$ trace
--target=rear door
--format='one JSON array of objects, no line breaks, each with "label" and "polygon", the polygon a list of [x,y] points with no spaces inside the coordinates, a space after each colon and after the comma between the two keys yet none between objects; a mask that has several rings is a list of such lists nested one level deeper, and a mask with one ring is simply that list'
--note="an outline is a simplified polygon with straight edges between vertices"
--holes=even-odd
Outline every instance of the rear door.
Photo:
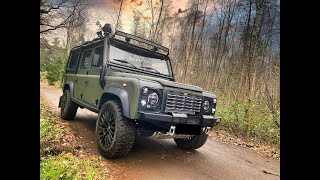
[{"label": "rear door", "polygon": [[82,52],[80,64],[77,76],[77,83],[78,87],[77,90],[76,97],[82,101],[87,102],[88,102],[88,97],[85,97],[89,94],[84,93],[86,87],[88,83],[89,82],[87,78],[89,69],[90,69],[91,63],[92,49],[87,49]]},{"label": "rear door", "polygon": [[75,95],[77,90],[77,83],[76,78],[77,80],[76,73],[79,62],[80,56],[80,49],[76,49],[71,51],[70,56],[68,61],[66,70],[65,75],[65,79],[64,83],[69,81],[73,82],[74,86],[73,90],[73,94]]}]

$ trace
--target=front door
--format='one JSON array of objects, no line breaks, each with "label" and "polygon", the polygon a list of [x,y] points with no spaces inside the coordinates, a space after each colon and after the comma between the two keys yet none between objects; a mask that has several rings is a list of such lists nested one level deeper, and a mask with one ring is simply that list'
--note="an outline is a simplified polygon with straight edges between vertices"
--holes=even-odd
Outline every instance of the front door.
[{"label": "front door", "polygon": [[85,86],[84,96],[86,97],[86,101],[92,105],[95,106],[97,106],[98,102],[98,98],[99,99],[101,95],[102,89],[99,82],[100,72],[102,68],[103,60],[103,46],[97,46],[93,51],[93,52],[90,69],[89,68],[88,74],[86,79],[88,80],[87,86]]}]

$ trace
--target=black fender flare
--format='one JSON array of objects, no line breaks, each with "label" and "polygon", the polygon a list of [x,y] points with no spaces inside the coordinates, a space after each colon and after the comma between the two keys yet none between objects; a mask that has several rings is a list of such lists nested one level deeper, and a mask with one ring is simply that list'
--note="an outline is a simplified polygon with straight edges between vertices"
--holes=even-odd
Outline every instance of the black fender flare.
[{"label": "black fender flare", "polygon": [[[102,97],[105,95],[107,95],[108,98],[108,94],[111,95],[113,95],[119,98],[121,102],[119,103],[121,103],[124,116],[131,119],[130,110],[129,96],[126,90],[120,88],[114,87],[109,87],[108,90],[103,93]],[[104,102],[101,102],[100,100],[99,107],[103,107],[102,106]]]},{"label": "black fender flare", "polygon": [[74,96],[74,83],[71,81],[67,81],[65,84],[64,82],[63,93],[64,91],[65,90],[67,85],[69,86],[70,93],[73,98]]}]

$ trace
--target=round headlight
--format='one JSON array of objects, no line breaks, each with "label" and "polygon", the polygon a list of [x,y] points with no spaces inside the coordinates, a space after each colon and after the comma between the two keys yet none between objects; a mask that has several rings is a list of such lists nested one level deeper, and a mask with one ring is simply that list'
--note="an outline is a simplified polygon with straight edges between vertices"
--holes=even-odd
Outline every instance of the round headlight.
[{"label": "round headlight", "polygon": [[204,103],[204,110],[208,111],[206,110],[208,110],[210,105],[209,101],[206,100]]},{"label": "round headlight", "polygon": [[148,103],[153,106],[157,105],[158,101],[159,101],[159,97],[158,97],[157,93],[153,92],[148,96]]}]

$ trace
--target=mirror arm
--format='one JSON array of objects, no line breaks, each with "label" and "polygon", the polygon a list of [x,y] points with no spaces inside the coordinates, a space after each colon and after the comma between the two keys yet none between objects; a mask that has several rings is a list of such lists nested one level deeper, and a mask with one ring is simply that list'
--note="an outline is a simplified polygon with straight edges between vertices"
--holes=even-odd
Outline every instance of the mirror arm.
[{"label": "mirror arm", "polygon": [[100,71],[100,77],[99,79],[100,85],[103,89],[106,83],[105,80],[106,71],[107,67],[107,64],[106,64],[103,66],[102,67]]}]

